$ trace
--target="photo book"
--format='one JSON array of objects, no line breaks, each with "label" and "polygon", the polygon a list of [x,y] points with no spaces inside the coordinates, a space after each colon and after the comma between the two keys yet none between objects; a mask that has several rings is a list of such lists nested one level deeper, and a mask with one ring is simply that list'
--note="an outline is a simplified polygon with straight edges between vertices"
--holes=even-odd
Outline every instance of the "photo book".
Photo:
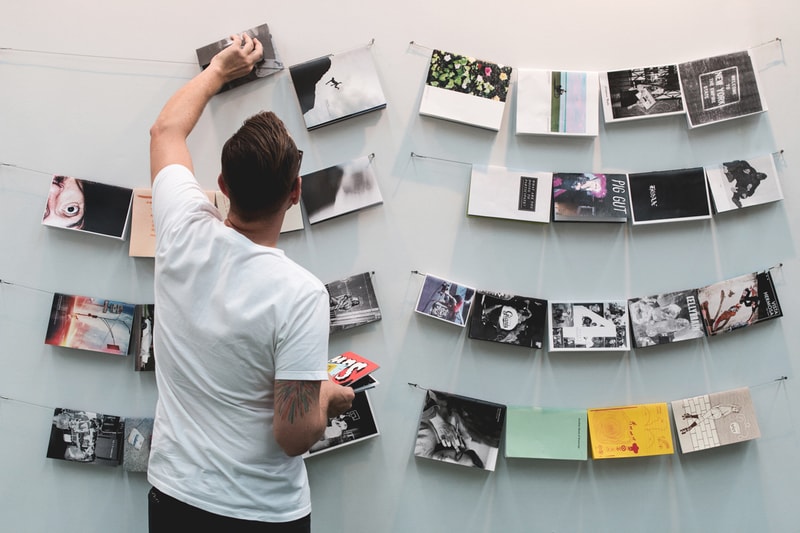
[{"label": "photo book", "polygon": [[[279,60],[269,28],[267,24],[262,24],[239,33],[246,33],[252,38],[257,38],[263,47],[263,59],[257,63],[255,67],[249,74],[224,84],[219,93],[224,92],[260,78],[265,78],[284,69],[283,63]],[[202,70],[206,69],[214,56],[229,46],[240,46],[240,43],[235,43],[228,37],[219,40],[196,49],[197,60]]]},{"label": "photo book", "polygon": [[371,374],[380,367],[378,364],[360,355],[353,352],[346,352],[328,360],[328,372],[330,376],[330,380],[337,384],[353,388],[355,392],[359,392],[371,388],[375,387],[378,383]]},{"label": "photo book", "polygon": [[153,340],[154,312],[154,304],[136,304],[134,310],[134,318],[131,337],[131,343],[130,352],[134,357],[134,367],[135,371],[155,371],[155,362]]},{"label": "photo book", "polygon": [[364,156],[345,163],[312,172],[302,176],[301,200],[310,224],[314,224],[383,203],[374,169],[372,156]]},{"label": "photo book", "polygon": [[686,169],[628,174],[631,204],[631,220],[634,225],[710,219],[712,215],[711,201],[704,169],[700,167]]},{"label": "photo book", "polygon": [[530,407],[526,406],[508,406],[505,434],[505,458],[576,460],[587,460],[588,455],[587,448],[588,441],[587,410],[583,409]]},{"label": "photo book", "polygon": [[627,174],[563,173],[554,173],[552,186],[553,202],[553,219],[557,222],[616,222],[625,223],[628,219],[628,208],[629,200]]},{"label": "photo book", "polygon": [[510,169],[498,166],[472,164],[467,211],[467,215],[533,222],[550,223],[551,210],[553,175],[548,172],[529,172]]},{"label": "photo book", "polygon": [[494,472],[506,416],[506,406],[496,403],[433,390],[426,390],[415,442],[414,456]]},{"label": "photo book", "polygon": [[598,74],[594,72],[577,72],[524,69],[517,69],[516,96],[516,134],[536,134],[582,136],[597,136],[599,128],[599,94]]},{"label": "photo book", "polygon": [[600,89],[605,122],[609,123],[657,117],[684,114],[684,107],[677,65],[663,65],[661,66],[643,67],[604,72],[599,75]]},{"label": "photo book", "polygon": [[698,289],[698,299],[707,335],[716,335],[782,316],[782,311],[770,270],[752,273],[716,283]]},{"label": "photo book", "polygon": [[523,296],[480,290],[476,292],[474,307],[470,316],[469,327],[469,338],[538,349],[542,348],[546,330],[547,304],[546,300]]},{"label": "photo book", "polygon": [[49,440],[46,457],[80,463],[109,466],[120,466],[122,459],[124,422],[121,417],[101,414],[85,411],[62,408],[56,408],[53,415]]},{"label": "photo book", "polygon": [[372,54],[370,45],[344,52],[328,55],[289,67],[290,74],[306,127],[309,131],[354,117],[385,108],[387,104]]},{"label": "photo book", "polygon": [[356,393],[350,409],[344,413],[335,417],[329,418],[322,437],[303,455],[304,459],[366,440],[378,436],[380,432],[376,422],[372,406],[367,391]]},{"label": "photo book", "polygon": [[627,305],[625,301],[602,301],[575,303],[568,302],[550,302],[549,317],[550,339],[549,351],[630,351],[630,337]]},{"label": "photo book", "polygon": [[474,288],[466,286],[428,274],[426,274],[416,304],[415,312],[462,327],[465,327],[476,292]]},{"label": "photo book", "polygon": [[330,312],[330,334],[375,322],[381,320],[382,316],[372,281],[372,273],[366,272],[331,282],[325,285],[329,294]]},{"label": "photo book", "polygon": [[134,472],[146,472],[148,466],[153,430],[154,418],[135,418],[127,417],[123,419],[124,425],[124,433],[122,466],[125,471]]},{"label": "photo book", "polygon": [[706,335],[696,289],[665,293],[641,298],[630,298],[628,302],[634,347],[639,348],[660,344],[664,344],[705,337]]},{"label": "photo book", "polygon": [[614,407],[589,409],[587,414],[592,454],[593,459],[637,457],[674,454],[674,448],[669,411],[667,403],[653,403]]},{"label": "photo book", "polygon": [[692,128],[746,116],[766,111],[767,107],[763,95],[760,91],[758,76],[749,51],[741,51],[682,63],[678,65],[679,78],[687,112],[688,124]]},{"label": "photo book", "polygon": [[59,175],[55,175],[51,181],[42,219],[43,225],[77,231],[124,240],[127,236],[128,223],[132,204],[133,189]]},{"label": "photo book", "polygon": [[420,115],[438,118],[495,131],[500,129],[510,84],[512,68],[474,58],[439,50],[433,50],[426,79],[421,98],[419,111]]},{"label": "photo book", "polygon": [[136,305],[104,299],[55,293],[53,298],[45,340],[45,344],[125,356],[128,355]]},{"label": "photo book", "polygon": [[755,439],[761,436],[749,389],[745,387],[736,389],[672,401],[672,410],[681,450],[684,454]]},{"label": "photo book", "polygon": [[720,213],[782,200],[783,195],[774,158],[772,154],[745,160],[736,160],[725,162],[720,165],[705,167],[707,177],[716,211]]}]

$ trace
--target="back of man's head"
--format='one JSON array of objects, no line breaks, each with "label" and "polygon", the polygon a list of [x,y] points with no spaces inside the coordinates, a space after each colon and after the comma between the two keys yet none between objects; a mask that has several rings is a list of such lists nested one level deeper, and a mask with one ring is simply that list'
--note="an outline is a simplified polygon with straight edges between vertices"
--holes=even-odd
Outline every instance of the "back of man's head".
[{"label": "back of man's head", "polygon": [[300,155],[295,143],[289,134],[281,120],[272,112],[262,112],[247,119],[242,126],[223,146],[221,157],[221,169],[224,182],[227,187],[232,209],[243,220],[250,221],[269,216],[279,211],[289,196],[299,172],[300,162]]}]

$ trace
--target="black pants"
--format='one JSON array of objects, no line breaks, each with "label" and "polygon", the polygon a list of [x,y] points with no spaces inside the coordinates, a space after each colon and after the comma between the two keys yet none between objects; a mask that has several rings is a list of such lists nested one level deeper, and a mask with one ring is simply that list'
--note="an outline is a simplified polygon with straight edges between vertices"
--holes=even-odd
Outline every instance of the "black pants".
[{"label": "black pants", "polygon": [[148,495],[149,533],[171,533],[175,531],[215,532],[232,533],[310,533],[310,515],[294,521],[283,523],[271,523],[238,519],[214,514],[187,504],[163,493],[155,488],[151,488]]}]

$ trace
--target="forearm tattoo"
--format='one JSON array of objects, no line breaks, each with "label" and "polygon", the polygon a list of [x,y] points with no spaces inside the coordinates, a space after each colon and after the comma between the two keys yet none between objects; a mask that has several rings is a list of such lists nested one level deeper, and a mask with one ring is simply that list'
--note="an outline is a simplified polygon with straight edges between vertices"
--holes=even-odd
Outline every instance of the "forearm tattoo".
[{"label": "forearm tattoo", "polygon": [[294,423],[296,417],[300,417],[309,412],[317,397],[319,384],[318,382],[297,381],[286,381],[276,384],[275,390],[276,396],[275,400],[276,410],[277,414],[291,423]]}]

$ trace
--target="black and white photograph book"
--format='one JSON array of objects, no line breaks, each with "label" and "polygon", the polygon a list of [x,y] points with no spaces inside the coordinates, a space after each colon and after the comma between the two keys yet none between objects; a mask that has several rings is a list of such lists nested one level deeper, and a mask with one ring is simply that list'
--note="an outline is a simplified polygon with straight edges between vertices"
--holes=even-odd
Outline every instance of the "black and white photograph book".
[{"label": "black and white photograph book", "polygon": [[574,302],[549,302],[550,351],[627,351],[631,348],[627,305],[625,301],[610,301]]},{"label": "black and white photograph book", "polygon": [[741,159],[724,162],[720,165],[708,166],[705,169],[716,211],[720,213],[782,200],[783,195],[773,154],[769,154],[749,159]]},{"label": "black and white photograph book", "polygon": [[759,88],[759,79],[751,55],[747,50],[682,63],[678,65],[679,78],[686,106],[688,123],[691,128],[697,127],[746,116],[766,111],[767,107],[763,94]]},{"label": "black and white photograph book", "polygon": [[553,202],[553,221],[558,222],[618,222],[625,223],[628,219],[628,208],[629,200],[627,174],[572,173],[554,173],[552,186]]},{"label": "black and white photograph book", "polygon": [[604,72],[599,74],[599,82],[605,122],[609,123],[683,114],[684,108],[677,65],[660,65],[662,66],[641,67]]},{"label": "black and white photograph book", "polygon": [[381,312],[372,281],[372,274],[368,271],[342,279],[330,282],[325,285],[329,294],[330,306],[330,334],[364,325],[381,320]]},{"label": "black and white photograph book", "polygon": [[685,169],[639,173],[632,173],[628,175],[631,205],[631,220],[634,225],[710,219],[712,215],[711,201],[704,169],[700,167]]},{"label": "black and white photograph book", "polygon": [[383,203],[382,197],[373,165],[373,156],[364,156],[345,163],[322,169],[302,176],[302,186],[301,199],[310,225]]},{"label": "black and white photograph book", "polygon": [[547,301],[542,299],[503,293],[478,290],[475,299],[474,308],[471,314],[469,325],[469,338],[489,341],[530,348],[542,349],[547,325]]},{"label": "black and white photograph book", "polygon": [[86,411],[61,408],[56,408],[53,414],[49,441],[46,456],[50,458],[88,464],[111,466],[119,466],[122,460],[124,425],[123,419],[118,416],[112,416]]},{"label": "black and white photograph book", "polygon": [[462,285],[427,273],[418,296],[415,312],[462,327],[466,325],[476,292],[474,288]]},{"label": "black and white photograph book", "polygon": [[698,292],[695,288],[643,297],[631,298],[628,302],[634,347],[639,348],[705,337],[706,333],[698,299]]},{"label": "black and white photograph book", "polygon": [[708,335],[716,335],[782,316],[782,311],[772,276],[770,271],[752,273],[711,284],[698,289],[698,298],[702,315]]},{"label": "black and white photograph book", "polygon": [[500,129],[511,81],[512,68],[507,66],[441,50],[433,50],[426,79],[421,98],[419,111],[420,115],[442,119],[495,131]]},{"label": "black and white photograph book", "polygon": [[372,54],[370,45],[325,56],[288,67],[307,130],[312,130],[353,117],[385,108],[387,104]]},{"label": "black and white photograph book", "polygon": [[340,415],[328,419],[326,427],[322,436],[302,457],[306,458],[315,456],[379,436],[380,432],[375,418],[373,409],[366,391],[356,392],[350,409]]},{"label": "black and white photograph book", "polygon": [[155,371],[155,363],[153,337],[154,313],[155,308],[154,304],[136,304],[134,308],[134,316],[129,351],[134,357],[134,367],[135,371]]},{"label": "black and white photograph book", "polygon": [[77,231],[124,240],[127,234],[133,195],[133,189],[60,175],[55,175],[51,181],[42,219],[43,225]]},{"label": "black and white photograph book", "polygon": [[516,96],[516,134],[566,135],[571,136],[597,136],[599,128],[599,95],[598,73],[589,72],[556,71],[532,69],[517,69]]},{"label": "black and white photograph book", "polygon": [[467,211],[468,215],[532,222],[549,223],[551,218],[553,174],[549,172],[530,172],[506,168],[501,166],[472,164]]},{"label": "black and white photograph book", "polygon": [[[254,69],[248,74],[223,85],[219,92],[224,92],[260,78],[265,78],[282,70],[284,66],[277,54],[268,24],[266,23],[237,33],[241,34],[245,33],[252,38],[257,38],[263,47],[263,59],[257,63]],[[240,45],[240,43],[234,43],[228,36],[201,47],[196,50],[197,59],[201,69],[207,68],[214,56],[229,46]]]},{"label": "black and white photograph book", "polygon": [[506,405],[433,390],[427,390],[425,396],[418,426],[413,456],[494,472],[507,411]]}]

